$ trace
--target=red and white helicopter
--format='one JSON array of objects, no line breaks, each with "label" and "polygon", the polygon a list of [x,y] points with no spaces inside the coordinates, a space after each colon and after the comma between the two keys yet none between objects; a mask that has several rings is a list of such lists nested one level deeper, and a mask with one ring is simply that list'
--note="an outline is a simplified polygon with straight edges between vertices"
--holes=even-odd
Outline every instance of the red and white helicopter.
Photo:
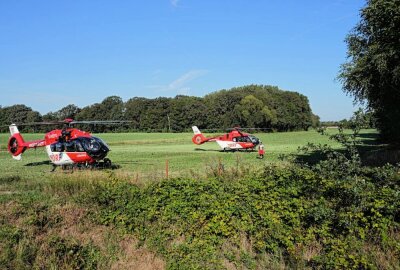
[{"label": "red and white helicopter", "polygon": [[[55,129],[45,134],[44,139],[31,141],[25,141],[19,131],[16,124],[11,124],[9,127],[11,135],[8,141],[8,150],[14,159],[21,160],[21,155],[28,149],[40,147],[45,147],[50,160],[54,166],[83,165],[89,167],[94,167],[98,166],[107,167],[111,167],[111,162],[109,159],[105,158],[110,150],[107,144],[99,138],[93,136],[89,133],[72,127],[73,124],[115,124],[128,121],[75,121],[71,119],[65,119],[63,122],[65,125],[63,129]],[[43,123],[46,124],[55,124],[53,123]]]},{"label": "red and white helicopter", "polygon": [[197,126],[193,126],[192,128],[194,135],[192,138],[192,142],[198,145],[200,145],[206,142],[216,142],[220,146],[222,150],[226,151],[233,150],[231,151],[240,150],[254,150],[260,142],[258,138],[253,135],[243,132],[237,127],[233,128],[230,132],[225,134],[212,137],[205,137],[198,128]]}]

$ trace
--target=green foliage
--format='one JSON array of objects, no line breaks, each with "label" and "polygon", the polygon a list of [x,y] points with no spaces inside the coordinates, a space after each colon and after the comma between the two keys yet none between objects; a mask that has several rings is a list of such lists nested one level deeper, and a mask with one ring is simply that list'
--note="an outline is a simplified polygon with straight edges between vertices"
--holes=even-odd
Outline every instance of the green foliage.
[{"label": "green foliage", "polygon": [[[42,120],[42,118],[39,112],[31,110],[33,109],[31,108],[21,104],[11,106],[7,107],[0,107],[0,125],[8,125],[12,123],[18,123],[37,122]],[[34,129],[26,127],[21,127],[20,131],[35,131]],[[0,127],[0,131],[4,132],[8,131],[8,128]]]},{"label": "green foliage", "polygon": [[252,95],[248,95],[241,100],[239,104],[235,106],[235,111],[237,112],[240,122],[240,126],[257,127],[269,127],[277,121],[275,113],[271,111],[268,107],[264,105],[262,101],[256,98]]},{"label": "green foliage", "polygon": [[92,244],[86,245],[79,244],[77,240],[69,238],[70,239],[61,238],[58,236],[53,236],[43,241],[32,238],[27,231],[23,231],[12,226],[0,226],[0,238],[1,242],[0,247],[1,251],[0,256],[0,267],[3,269],[97,269],[99,258],[99,252]]},{"label": "green foliage", "polygon": [[312,127],[315,128],[317,128],[321,125],[320,121],[320,117],[318,115],[312,114],[311,119],[312,123]]},{"label": "green foliage", "polygon": [[204,99],[206,104],[209,109],[209,118],[206,125],[210,128],[225,128],[237,125],[246,126],[252,124],[256,127],[265,128],[271,128],[276,130],[283,131],[306,129],[312,125],[312,113],[307,98],[299,93],[279,90],[278,87],[258,85],[249,85],[228,90],[218,91],[205,96]]},{"label": "green foliage", "polygon": [[70,104],[62,108],[58,111],[53,113],[54,112],[50,112],[44,115],[43,116],[43,120],[46,121],[52,121],[56,120],[61,121],[67,119],[67,118],[74,119],[81,110],[80,108],[73,104]]},{"label": "green foliage", "polygon": [[[282,252],[287,265],[294,267],[304,266],[333,269],[338,268],[358,268],[363,269],[376,267],[376,263],[365,251],[366,245],[373,245],[380,249],[398,252],[398,244],[389,237],[390,232],[399,229],[400,203],[398,167],[388,167],[351,173],[321,175],[318,171],[293,165],[283,166],[267,165],[261,173],[255,173],[236,179],[224,175],[201,181],[189,179],[175,179],[150,185],[144,188],[116,180],[103,185],[92,196],[90,202],[99,206],[101,210],[98,217],[101,223],[116,225],[136,235],[146,244],[156,250],[166,258],[169,269],[216,269],[223,268],[222,260],[232,261],[237,265],[252,269],[259,263],[258,259],[260,254]],[[306,260],[306,254],[317,242],[320,247],[320,251]],[[252,245],[250,252],[243,243],[243,239]],[[230,247],[223,246],[226,241],[233,243]],[[238,257],[233,255],[237,249],[240,250]],[[380,187],[384,181],[385,188]],[[398,257],[390,259],[399,261]]]},{"label": "green foliage", "polygon": [[400,49],[399,45],[400,33],[400,0],[368,0],[366,5],[361,11],[361,19],[352,32],[348,36],[346,40],[348,47],[348,62],[343,64],[338,78],[343,82],[343,87],[344,91],[354,96],[356,101],[366,102],[369,107],[373,110],[376,118],[377,127],[381,132],[382,138],[390,142],[397,144],[400,139],[400,111],[398,105],[400,101]]},{"label": "green foliage", "polygon": [[359,132],[362,129],[375,129],[376,127],[376,120],[374,112],[369,110],[364,110],[360,108],[360,109],[354,112],[352,117],[349,119],[344,119],[340,121],[326,121],[321,123],[320,126],[325,127],[330,127],[335,126],[347,129],[358,129]]},{"label": "green foliage", "polygon": [[[96,103],[92,105],[83,108],[77,113],[75,115],[76,120],[122,120],[124,117],[124,103],[120,97],[116,96],[109,96],[104,99],[101,103]],[[91,125],[81,127],[84,129],[88,129],[94,132],[102,132],[112,130],[116,127],[110,126],[102,126],[104,125],[96,126]]]},{"label": "green foliage", "polygon": [[[316,117],[312,114],[308,100],[305,96],[294,92],[280,90],[276,87],[259,85],[250,85],[218,91],[205,96],[204,98],[179,95],[173,98],[160,97],[153,99],[134,97],[125,102],[118,96],[111,96],[104,99],[101,103],[97,103],[81,108],[71,104],[55,112],[49,112],[42,117],[39,113],[24,105],[16,105],[9,107],[0,108],[0,125],[8,125],[13,122],[21,123],[30,122],[62,120],[69,118],[73,118],[77,120],[127,120],[132,122],[124,126],[104,126],[84,125],[80,128],[96,132],[138,130],[143,131],[176,132],[189,131],[191,126],[196,125],[200,128],[213,128],[224,129],[239,125],[245,127],[262,128],[281,131],[298,130],[306,130],[313,124],[317,123]],[[37,127],[34,131],[45,131],[45,127]]]},{"label": "green foliage", "polygon": [[55,236],[50,238],[47,244],[48,246],[46,252],[49,257],[48,260],[50,266],[55,268],[84,269],[97,269],[97,266],[99,258],[98,250],[91,245],[82,245],[77,241],[73,239],[66,239]]},{"label": "green foliage", "polygon": [[375,128],[376,124],[376,120],[372,111],[365,111],[360,108],[360,109],[353,113],[353,115],[347,123],[347,125],[342,125],[343,128],[349,128],[353,130],[355,135],[358,135],[361,129],[370,128]]},{"label": "green foliage", "polygon": [[15,224],[9,222],[12,218],[7,216],[8,221],[5,219],[0,221],[0,269],[47,269],[51,268],[74,269],[96,269],[99,254],[97,248],[90,244],[85,245],[70,237],[68,239],[57,236],[46,236],[51,230],[58,227],[63,219],[58,215],[53,213],[50,209],[49,200],[42,196],[35,194],[26,194],[18,198],[14,198],[18,205],[12,213],[16,218],[20,218],[20,222]]},{"label": "green foliage", "polygon": [[8,225],[2,224],[0,224],[0,250],[3,252],[0,252],[0,266],[5,266],[10,265],[10,262],[16,259],[17,256],[15,251],[13,249],[19,242],[22,237],[22,232],[18,229],[14,227]]}]

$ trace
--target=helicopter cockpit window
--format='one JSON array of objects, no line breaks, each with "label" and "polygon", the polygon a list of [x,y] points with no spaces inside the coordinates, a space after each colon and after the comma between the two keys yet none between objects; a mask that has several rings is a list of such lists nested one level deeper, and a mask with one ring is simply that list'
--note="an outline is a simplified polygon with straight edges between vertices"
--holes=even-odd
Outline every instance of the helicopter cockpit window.
[{"label": "helicopter cockpit window", "polygon": [[258,143],[259,145],[259,139],[257,137],[250,135],[249,137],[252,143],[257,145]]},{"label": "helicopter cockpit window", "polygon": [[75,146],[75,142],[73,141],[69,141],[65,143],[65,148],[66,152],[74,152],[76,151]]},{"label": "helicopter cockpit window", "polygon": [[99,159],[104,158],[107,153],[109,150],[108,146],[100,139],[95,137],[80,137],[75,140],[77,149],[81,149],[80,152],[85,152],[90,156],[94,158]]},{"label": "helicopter cockpit window", "polygon": [[238,142],[251,142],[250,138],[246,136],[241,136],[243,137],[238,137],[236,138]]},{"label": "helicopter cockpit window", "polygon": [[62,151],[71,152],[85,152],[85,150],[80,141],[78,140],[70,140],[72,141],[62,142],[58,141],[58,142],[51,144],[50,147],[52,152],[64,152]]},{"label": "helicopter cockpit window", "polygon": [[57,142],[50,145],[50,147],[52,152],[63,152],[64,150],[64,143],[60,142]]},{"label": "helicopter cockpit window", "polygon": [[77,140],[73,141],[75,142],[75,147],[77,152],[83,152],[85,151],[83,147],[82,146],[81,142]]},{"label": "helicopter cockpit window", "polygon": [[100,150],[101,146],[97,140],[93,138],[86,138],[81,140],[83,148],[87,151],[94,152]]}]

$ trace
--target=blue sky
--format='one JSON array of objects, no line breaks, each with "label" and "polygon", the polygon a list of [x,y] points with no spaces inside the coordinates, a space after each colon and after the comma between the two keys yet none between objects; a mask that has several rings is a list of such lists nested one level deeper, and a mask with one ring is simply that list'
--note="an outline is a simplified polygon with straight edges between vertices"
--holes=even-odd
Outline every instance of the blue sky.
[{"label": "blue sky", "polygon": [[251,84],[275,85],[282,89],[300,92],[308,97],[313,111],[324,120],[338,120],[350,117],[354,110],[353,99],[342,92],[340,83],[335,80],[340,66],[346,59],[345,37],[359,20],[359,11],[365,4],[365,0],[253,0],[165,0],[143,1],[126,0],[110,1],[93,0],[73,1],[0,1],[0,105],[25,104],[42,113],[57,110],[68,104],[75,104],[81,107],[98,102],[111,95],[118,95],[125,101],[134,96],[140,96],[152,98],[160,96],[172,97],[178,94],[201,96],[222,89]]}]

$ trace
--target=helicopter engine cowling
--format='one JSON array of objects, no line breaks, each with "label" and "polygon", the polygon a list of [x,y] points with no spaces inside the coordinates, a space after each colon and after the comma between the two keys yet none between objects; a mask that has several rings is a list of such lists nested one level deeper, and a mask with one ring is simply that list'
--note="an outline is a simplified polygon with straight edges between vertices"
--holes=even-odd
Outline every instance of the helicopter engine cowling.
[{"label": "helicopter engine cowling", "polygon": [[12,155],[16,157],[23,153],[26,149],[26,146],[24,145],[24,141],[20,133],[17,133],[15,134],[9,138],[8,143],[8,150]]}]

